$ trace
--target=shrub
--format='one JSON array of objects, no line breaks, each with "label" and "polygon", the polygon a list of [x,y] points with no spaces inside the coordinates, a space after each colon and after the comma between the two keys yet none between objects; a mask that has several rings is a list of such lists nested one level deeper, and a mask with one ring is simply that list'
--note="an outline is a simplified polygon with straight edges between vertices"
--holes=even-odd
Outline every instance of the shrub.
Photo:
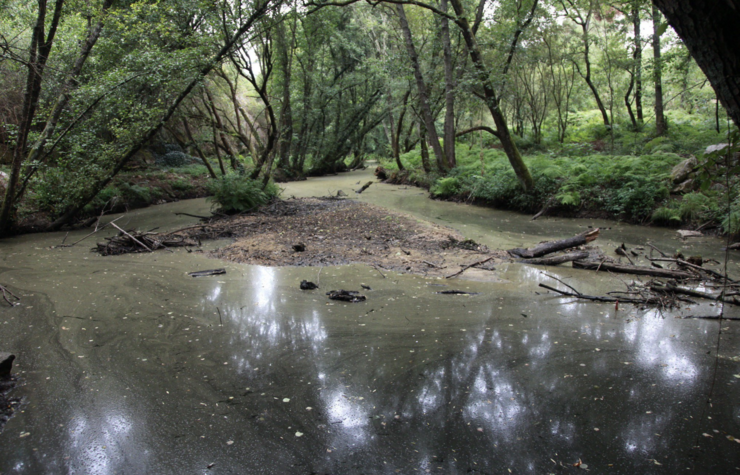
[{"label": "shrub", "polygon": [[451,176],[453,177],[446,177],[438,179],[433,185],[430,190],[431,194],[436,197],[447,198],[457,195],[460,191],[460,183],[457,177]]},{"label": "shrub", "polygon": [[226,213],[232,213],[245,212],[256,208],[266,203],[272,198],[279,194],[279,188],[273,183],[269,184],[263,191],[260,181],[253,180],[234,174],[230,174],[219,179],[210,181],[208,185],[208,190],[213,196],[208,199],[215,203],[220,211]]}]

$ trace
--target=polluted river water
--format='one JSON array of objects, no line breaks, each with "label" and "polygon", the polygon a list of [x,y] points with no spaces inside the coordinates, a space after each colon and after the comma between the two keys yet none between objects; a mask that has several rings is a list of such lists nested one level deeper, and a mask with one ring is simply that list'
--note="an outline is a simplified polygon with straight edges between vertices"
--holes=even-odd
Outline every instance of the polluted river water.
[{"label": "polluted river water", "polygon": [[[222,262],[185,249],[108,257],[89,252],[93,243],[113,234],[107,229],[74,247],[58,248],[66,233],[30,235],[0,241],[0,281],[21,297],[21,306],[0,306],[0,350],[17,354],[14,371],[20,382],[11,394],[24,402],[0,434],[0,473],[158,474],[549,473],[737,473],[740,467],[740,370],[739,323],[709,320],[684,319],[680,316],[720,314],[720,307],[704,303],[664,312],[557,297],[537,287],[539,282],[558,284],[542,274],[543,269],[590,295],[621,289],[631,277],[560,267],[541,268],[513,263],[500,264],[488,280],[439,279],[385,272],[363,265],[317,268],[271,268]],[[421,189],[374,184],[359,196],[351,192],[372,177],[368,170],[284,185],[283,197],[333,195],[340,189],[355,198],[459,229],[465,236],[494,248],[529,246],[545,239],[569,237],[591,226],[604,229],[596,244],[608,252],[623,241],[632,248],[649,242],[666,251],[724,259],[723,241],[709,237],[683,243],[672,230],[630,226],[610,221],[543,218],[533,222],[530,217],[468,205],[431,201]],[[203,199],[133,210],[116,223],[126,228],[173,230],[197,221],[177,213],[206,214],[210,206]],[[360,283],[370,287],[365,303],[329,302],[324,292],[334,289],[360,290]],[[186,272],[224,267],[225,274],[192,279]],[[321,290],[301,291],[298,284],[303,279],[320,282]],[[439,289],[466,290],[476,295],[439,295]],[[735,254],[727,264],[732,276],[740,274]],[[82,229],[65,236],[72,243],[90,231]],[[724,316],[739,317],[738,309],[727,306]],[[207,250],[229,243],[224,241],[203,243]]]}]

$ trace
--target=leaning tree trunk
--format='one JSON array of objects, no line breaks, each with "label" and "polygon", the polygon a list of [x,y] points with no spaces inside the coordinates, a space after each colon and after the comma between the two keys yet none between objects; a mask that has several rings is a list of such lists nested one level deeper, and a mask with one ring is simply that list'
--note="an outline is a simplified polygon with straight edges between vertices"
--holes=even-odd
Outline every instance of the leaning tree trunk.
[{"label": "leaning tree trunk", "polygon": [[448,166],[443,149],[440,145],[434,122],[434,117],[431,110],[426,85],[424,81],[419,62],[418,57],[413,41],[410,28],[407,21],[404,8],[402,4],[397,4],[396,8],[407,49],[412,65],[419,95],[420,110],[426,129],[427,137],[429,144],[433,150],[439,170],[443,173],[447,171]]},{"label": "leaning tree trunk", "polygon": [[482,87],[484,99],[496,126],[497,135],[516,175],[525,192],[532,190],[534,186],[534,181],[511,135],[493,85],[489,70],[484,63],[483,57],[474,34],[466,17],[461,0],[450,0],[457,18],[456,23],[460,28],[473,64],[475,69],[475,75]]}]

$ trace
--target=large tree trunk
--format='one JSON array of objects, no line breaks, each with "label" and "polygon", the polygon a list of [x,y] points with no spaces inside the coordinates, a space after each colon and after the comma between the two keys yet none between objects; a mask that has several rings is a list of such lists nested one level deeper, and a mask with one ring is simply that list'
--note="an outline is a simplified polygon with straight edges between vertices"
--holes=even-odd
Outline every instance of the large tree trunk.
[{"label": "large tree trunk", "polygon": [[[446,17],[441,17],[441,33],[443,45],[444,68],[445,78],[445,107],[444,130],[444,151],[449,168],[453,168],[456,166],[455,143],[455,92],[456,86],[453,71],[451,43],[448,20]],[[442,11],[447,12],[448,8],[448,0],[441,0],[440,6]]]},{"label": "large tree trunk", "polygon": [[663,93],[662,84],[662,72],[660,30],[661,16],[657,7],[652,6],[653,34],[652,42],[654,57],[654,64],[653,73],[655,92],[655,101],[654,106],[656,126],[656,134],[659,136],[665,135],[667,131],[667,124],[665,120],[664,113]]},{"label": "large tree trunk", "polygon": [[434,122],[434,117],[430,107],[427,89],[425,84],[408,22],[406,17],[404,8],[402,4],[397,4],[396,9],[399,18],[400,26],[404,37],[406,46],[412,65],[419,95],[420,111],[426,130],[427,139],[434,153],[439,170],[443,173],[448,170],[448,164],[443,150],[440,145]]},{"label": "large tree trunk", "polygon": [[642,102],[642,48],[641,25],[640,7],[643,0],[634,0],[632,8],[635,50],[633,56],[634,61],[635,103],[635,107],[637,115],[637,119],[640,124],[644,121]]},{"label": "large tree trunk", "polygon": [[686,46],[713,86],[720,100],[736,125],[740,127],[740,36],[737,29],[740,24],[740,0],[735,0],[654,0],[654,4],[663,12],[667,20],[684,42]]},{"label": "large tree trunk", "polygon": [[460,28],[475,69],[475,74],[482,87],[485,101],[494,121],[499,139],[514,171],[524,191],[530,191],[534,186],[534,181],[511,135],[498,99],[488,67],[484,63],[483,57],[474,34],[466,17],[461,0],[450,0],[457,17],[456,23]]},{"label": "large tree trunk", "polygon": [[45,68],[52,46],[61,15],[64,0],[56,0],[53,16],[47,34],[44,33],[46,21],[47,5],[46,0],[38,0],[37,19],[32,34],[28,60],[26,65],[28,70],[21,117],[6,191],[0,211],[0,236],[8,234],[12,225],[14,205],[22,167],[26,154],[26,148],[29,134],[33,124],[42,88],[42,82]]}]

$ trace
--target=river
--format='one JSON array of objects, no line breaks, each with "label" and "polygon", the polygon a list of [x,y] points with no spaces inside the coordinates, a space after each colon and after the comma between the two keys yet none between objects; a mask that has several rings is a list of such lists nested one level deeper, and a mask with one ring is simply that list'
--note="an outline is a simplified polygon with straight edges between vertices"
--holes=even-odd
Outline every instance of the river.
[{"label": "river", "polygon": [[[322,291],[299,291],[300,280],[318,280],[318,268],[272,268],[225,263],[185,250],[103,257],[89,251],[99,234],[71,248],[50,248],[82,237],[90,230],[22,236],[0,242],[0,281],[21,296],[21,306],[0,306],[0,350],[15,353],[19,385],[12,393],[25,401],[0,435],[0,473],[160,474],[463,473],[560,473],[581,461],[592,473],[731,473],[740,467],[740,445],[728,437],[740,437],[740,345],[737,321],[718,321],[677,318],[681,316],[719,314],[719,307],[703,304],[666,312],[557,298],[536,285],[549,280],[539,268],[512,263],[496,268],[494,281],[432,280],[420,276],[385,273],[361,265],[324,268],[320,274],[321,289],[370,287],[366,303],[346,304],[329,301]],[[374,184],[359,196],[350,191],[371,178],[369,170],[284,185],[284,197],[335,194],[340,189],[355,198],[459,229],[465,236],[496,249],[531,245],[545,239],[568,237],[591,226],[604,230],[596,244],[609,251],[623,242],[632,248],[649,242],[666,251],[724,259],[723,242],[715,237],[682,242],[673,230],[631,226],[609,221],[531,217],[474,206],[429,200],[421,189]],[[132,211],[116,223],[129,228],[171,230],[196,221],[175,212],[206,214],[210,205],[203,200],[190,200]],[[622,289],[628,278],[561,267],[545,270],[590,295]],[[186,272],[223,267],[227,274],[193,279]],[[469,296],[435,294],[441,287],[478,292]],[[736,254],[728,262],[731,275],[740,274]],[[728,306],[724,315],[738,317],[740,312]],[[228,241],[203,243],[208,250]]]}]

